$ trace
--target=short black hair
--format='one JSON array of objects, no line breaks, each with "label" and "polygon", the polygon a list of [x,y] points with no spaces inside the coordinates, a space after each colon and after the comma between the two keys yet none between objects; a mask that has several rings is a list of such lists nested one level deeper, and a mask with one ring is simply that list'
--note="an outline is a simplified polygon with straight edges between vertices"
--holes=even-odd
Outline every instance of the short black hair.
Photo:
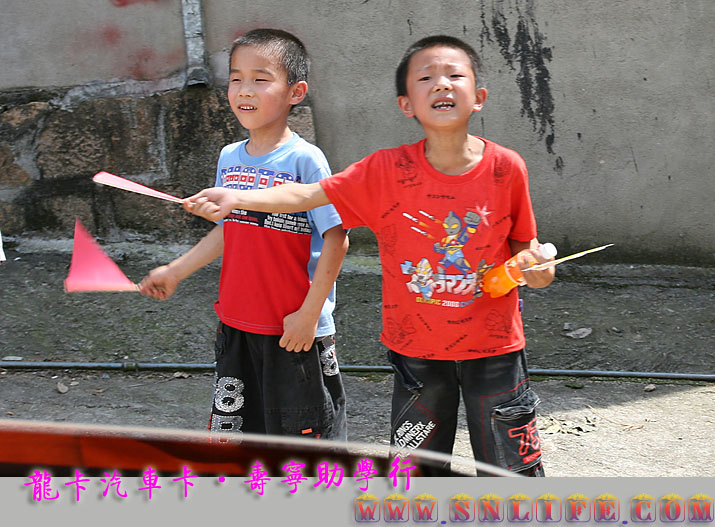
[{"label": "short black hair", "polygon": [[292,85],[300,81],[307,81],[310,67],[310,60],[305,47],[299,39],[287,31],[276,29],[259,28],[248,32],[234,41],[229,56],[229,69],[232,57],[236,49],[243,46],[253,46],[276,58],[286,71],[288,84]]},{"label": "short black hair", "polygon": [[407,95],[406,80],[410,60],[414,54],[425,49],[438,46],[444,46],[462,50],[466,53],[470,60],[473,71],[475,76],[477,89],[485,87],[485,70],[481,59],[478,53],[469,45],[463,41],[454,37],[443,35],[437,35],[424,38],[416,42],[409,47],[403,56],[396,70],[396,90],[398,96],[402,96]]}]

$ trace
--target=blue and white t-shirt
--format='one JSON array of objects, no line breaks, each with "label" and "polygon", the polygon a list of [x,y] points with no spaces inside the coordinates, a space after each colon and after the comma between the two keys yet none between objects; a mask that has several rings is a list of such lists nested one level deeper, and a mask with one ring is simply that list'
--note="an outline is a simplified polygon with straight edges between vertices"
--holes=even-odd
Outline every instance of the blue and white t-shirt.
[{"label": "blue and white t-shirt", "polygon": [[[289,214],[234,210],[222,221],[224,232],[224,249],[218,300],[214,306],[221,321],[232,327],[258,334],[283,334],[283,317],[300,309],[308,290],[322,248],[324,231],[343,223],[332,204],[309,211]],[[247,140],[224,147],[219,157],[216,180],[216,186],[246,190],[266,188],[287,183],[313,183],[330,176],[330,169],[323,152],[294,133],[289,141],[270,153],[257,157],[249,155],[246,150]],[[323,307],[315,337],[326,336],[335,332],[332,314],[335,303],[335,285]]]}]

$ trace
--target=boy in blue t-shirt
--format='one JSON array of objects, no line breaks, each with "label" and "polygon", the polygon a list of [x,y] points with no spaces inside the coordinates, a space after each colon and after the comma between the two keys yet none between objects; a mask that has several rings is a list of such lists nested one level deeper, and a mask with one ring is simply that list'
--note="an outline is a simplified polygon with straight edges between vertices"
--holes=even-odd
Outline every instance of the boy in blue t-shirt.
[{"label": "boy in blue t-shirt", "polygon": [[[164,300],[173,294],[179,282],[216,258],[223,256],[216,311],[220,321],[216,338],[216,372],[210,430],[346,439],[345,396],[335,354],[333,311],[335,300],[334,284],[349,243],[338,212],[330,205],[306,212],[275,214],[235,209],[188,252],[167,265],[154,269],[141,283],[142,294]],[[256,29],[235,40],[230,55],[228,98],[234,114],[249,132],[249,139],[223,147],[217,164],[216,187],[245,190],[273,187],[287,183],[315,183],[331,174],[323,152],[288,129],[287,118],[293,106],[301,102],[307,94],[308,57],[304,46],[295,36],[280,30]]]}]

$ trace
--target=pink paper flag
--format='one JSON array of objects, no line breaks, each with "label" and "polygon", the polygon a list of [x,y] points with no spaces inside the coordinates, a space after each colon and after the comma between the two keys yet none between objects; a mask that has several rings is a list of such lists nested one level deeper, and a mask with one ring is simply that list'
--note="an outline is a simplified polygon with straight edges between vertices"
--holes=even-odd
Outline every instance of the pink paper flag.
[{"label": "pink paper flag", "polygon": [[133,192],[174,202],[181,203],[182,199],[153,189],[127,179],[102,171],[93,176],[93,181],[98,183]]},{"label": "pink paper flag", "polygon": [[73,253],[68,275],[64,282],[65,292],[114,291],[138,291],[137,285],[130,281],[112,260],[108,256],[84,227],[76,218]]}]

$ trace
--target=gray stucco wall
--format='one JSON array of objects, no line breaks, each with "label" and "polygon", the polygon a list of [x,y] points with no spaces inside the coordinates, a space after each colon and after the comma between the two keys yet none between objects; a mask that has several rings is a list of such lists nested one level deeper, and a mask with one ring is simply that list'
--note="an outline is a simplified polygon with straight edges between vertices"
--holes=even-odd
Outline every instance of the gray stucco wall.
[{"label": "gray stucco wall", "polygon": [[[563,251],[614,242],[610,258],[715,263],[715,215],[713,211],[713,138],[715,134],[713,85],[715,1],[709,0],[607,0],[597,2],[515,0],[461,1],[405,0],[263,1],[203,0],[205,42],[209,67],[220,92],[226,77],[226,52],[234,37],[254,27],[280,27],[295,33],[305,42],[314,59],[310,93],[317,140],[336,171],[376,149],[420,139],[420,128],[398,112],[393,89],[393,69],[407,45],[428,34],[443,33],[463,37],[481,52],[487,64],[489,97],[485,109],[473,118],[471,131],[518,150],[527,162],[541,239],[554,241]],[[4,111],[14,109],[18,90],[118,85],[115,91],[79,89],[77,97],[145,97],[165,89],[184,91],[182,73],[186,63],[180,0],[67,0],[45,1],[3,0],[0,22],[0,92],[5,93]],[[0,134],[0,167],[19,166],[34,182],[46,177],[27,151],[28,135],[19,144]],[[180,191],[191,192],[208,179],[177,180],[170,164],[146,163],[152,167],[127,168],[124,175],[156,173]],[[13,177],[0,175],[0,201],[12,202]],[[199,158],[206,167],[192,167],[193,173],[212,173],[211,154]],[[241,132],[223,123],[225,143]],[[87,165],[76,177],[108,167]],[[142,149],[149,156],[163,148],[152,144]],[[173,124],[162,119],[150,121],[144,134],[152,134],[151,123]],[[181,135],[191,149],[191,133]],[[135,141],[161,141],[156,135]],[[178,97],[183,105],[195,97]]]}]

